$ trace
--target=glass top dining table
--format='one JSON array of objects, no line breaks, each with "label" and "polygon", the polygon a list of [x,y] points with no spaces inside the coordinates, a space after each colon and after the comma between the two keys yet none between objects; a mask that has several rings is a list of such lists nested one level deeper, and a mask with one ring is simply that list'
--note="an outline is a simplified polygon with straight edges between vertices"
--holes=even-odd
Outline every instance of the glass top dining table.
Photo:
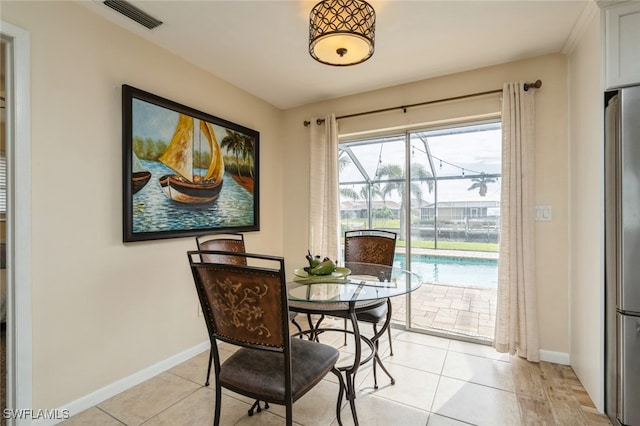
[{"label": "glass top dining table", "polygon": [[[348,366],[339,368],[344,375],[344,382],[339,386],[346,391],[346,397],[349,402],[355,425],[359,425],[355,403],[355,377],[359,366],[373,359],[374,365],[374,376],[376,363],[385,371],[394,385],[394,379],[384,366],[377,352],[377,340],[390,325],[391,313],[391,305],[390,298],[407,294],[419,288],[423,281],[418,274],[400,268],[366,263],[346,262],[343,268],[337,268],[333,275],[319,276],[311,276],[299,270],[295,270],[296,278],[287,284],[289,307],[291,311],[307,315],[309,326],[307,333],[310,339],[318,340],[321,334],[328,331],[347,333],[354,335],[355,351],[353,363]],[[381,329],[371,338],[360,335],[357,313],[380,307],[387,303],[387,317]],[[337,316],[350,319],[352,324],[352,330],[320,327],[320,323],[325,316]],[[370,355],[362,358],[362,342],[370,348]],[[310,315],[320,315],[320,319],[314,326]]]},{"label": "glass top dining table", "polygon": [[323,276],[296,276],[293,281],[287,284],[289,301],[324,303],[374,302],[412,292],[421,286],[422,280],[418,274],[396,267],[354,262],[347,262],[343,268],[338,268],[336,274]]}]

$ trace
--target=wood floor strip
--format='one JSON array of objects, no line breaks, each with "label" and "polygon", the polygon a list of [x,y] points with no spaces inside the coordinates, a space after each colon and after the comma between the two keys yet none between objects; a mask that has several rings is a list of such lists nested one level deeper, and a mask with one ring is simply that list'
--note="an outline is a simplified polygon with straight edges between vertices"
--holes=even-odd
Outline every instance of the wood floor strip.
[{"label": "wood floor strip", "polygon": [[560,425],[564,426],[607,425],[611,424],[607,417],[599,413],[592,401],[573,370],[570,366],[555,364],[546,362],[532,363],[513,355],[511,359],[514,386],[521,413],[522,425]]}]

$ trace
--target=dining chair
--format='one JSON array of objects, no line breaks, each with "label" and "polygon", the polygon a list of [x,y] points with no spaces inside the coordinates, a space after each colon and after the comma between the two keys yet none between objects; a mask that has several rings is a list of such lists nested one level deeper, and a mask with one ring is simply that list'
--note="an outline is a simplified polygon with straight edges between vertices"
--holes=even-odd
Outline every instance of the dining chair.
[{"label": "dining chair", "polygon": [[[246,253],[244,238],[243,234],[235,233],[228,233],[226,234],[213,234],[197,236],[196,239],[196,243],[198,250],[217,250],[240,253]],[[246,264],[246,259],[244,258],[219,255],[210,255],[205,259],[201,259],[204,261],[228,263],[240,262],[240,264]]]},{"label": "dining chair", "polygon": [[[243,234],[233,233],[225,234],[213,234],[196,236],[196,243],[198,251],[209,250],[215,250],[242,253],[246,252]],[[201,261],[227,263],[233,263],[246,265],[246,258],[240,257],[235,257],[223,255],[202,255]],[[206,381],[204,386],[209,386],[210,382],[210,376],[214,353],[212,347],[210,351]]]},{"label": "dining chair", "polygon": [[[220,251],[191,251],[187,253],[197,292],[210,338],[213,355],[216,386],[214,425],[219,425],[221,412],[221,393],[222,387],[255,400],[286,406],[286,425],[293,425],[292,405],[315,386],[331,371],[340,379],[336,415],[340,424],[340,408],[344,391],[344,382],[335,365],[339,357],[339,351],[331,346],[305,339],[292,338],[289,331],[287,290],[283,257]],[[222,363],[217,344],[221,342],[237,346],[237,350]],[[232,258],[232,262],[211,262],[212,256],[226,256]]]},{"label": "dining chair", "polygon": [[[397,237],[397,233],[391,231],[372,229],[354,230],[344,232],[344,256],[345,264],[349,263],[355,265],[362,263],[386,266],[393,266]],[[387,298],[387,303],[372,309],[361,311],[356,314],[358,321],[369,323],[373,325],[374,337],[377,333],[377,325],[383,322],[389,323],[391,319],[392,309],[391,301]],[[387,329],[391,356],[393,356],[392,336],[390,324],[387,324]],[[374,383],[374,388],[378,389],[376,370],[376,359],[373,363]],[[379,339],[375,339],[374,344],[379,348]],[[347,328],[347,319],[345,318],[343,327]],[[355,270],[351,271],[356,274],[362,272]],[[345,334],[345,345],[346,343],[346,332]],[[352,265],[352,269],[357,267]]]},{"label": "dining chair", "polygon": [[[197,236],[196,241],[198,251],[215,250],[227,252],[242,253],[246,253],[244,235],[239,233],[223,233],[219,234],[212,234]],[[246,258],[221,254],[209,254],[200,259],[203,261],[218,263],[224,263],[246,265]],[[209,386],[211,369],[213,360],[213,350],[211,350],[209,358],[207,374],[205,386]],[[291,311],[289,314],[289,319],[297,328],[302,333],[302,328],[296,320],[297,313]]]}]

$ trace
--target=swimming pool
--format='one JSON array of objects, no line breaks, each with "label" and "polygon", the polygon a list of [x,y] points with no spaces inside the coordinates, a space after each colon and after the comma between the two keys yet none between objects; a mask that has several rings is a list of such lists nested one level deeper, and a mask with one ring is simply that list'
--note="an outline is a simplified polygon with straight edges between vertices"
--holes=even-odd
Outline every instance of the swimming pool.
[{"label": "swimming pool", "polygon": [[[497,260],[487,259],[425,255],[411,255],[411,270],[420,275],[425,282],[429,282],[463,286],[470,286],[490,288],[497,288],[498,264]],[[406,259],[405,255],[396,253],[394,262],[394,266],[406,269]]]}]

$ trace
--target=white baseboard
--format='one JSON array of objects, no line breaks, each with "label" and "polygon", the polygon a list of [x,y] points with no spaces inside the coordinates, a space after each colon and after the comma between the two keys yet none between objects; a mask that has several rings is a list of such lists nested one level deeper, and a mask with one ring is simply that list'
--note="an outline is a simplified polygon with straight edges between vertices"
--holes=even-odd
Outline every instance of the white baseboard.
[{"label": "white baseboard", "polygon": [[568,353],[559,352],[544,350],[540,350],[540,357],[541,361],[549,362],[559,364],[566,365],[570,365],[570,357]]},{"label": "white baseboard", "polygon": [[[155,376],[176,366],[198,354],[210,349],[210,343],[208,340],[193,347],[139,371],[67,404],[55,411],[58,413],[67,413],[71,416],[75,415],[147,380]],[[42,426],[54,425],[65,419],[38,419],[33,421],[33,425]]]}]

